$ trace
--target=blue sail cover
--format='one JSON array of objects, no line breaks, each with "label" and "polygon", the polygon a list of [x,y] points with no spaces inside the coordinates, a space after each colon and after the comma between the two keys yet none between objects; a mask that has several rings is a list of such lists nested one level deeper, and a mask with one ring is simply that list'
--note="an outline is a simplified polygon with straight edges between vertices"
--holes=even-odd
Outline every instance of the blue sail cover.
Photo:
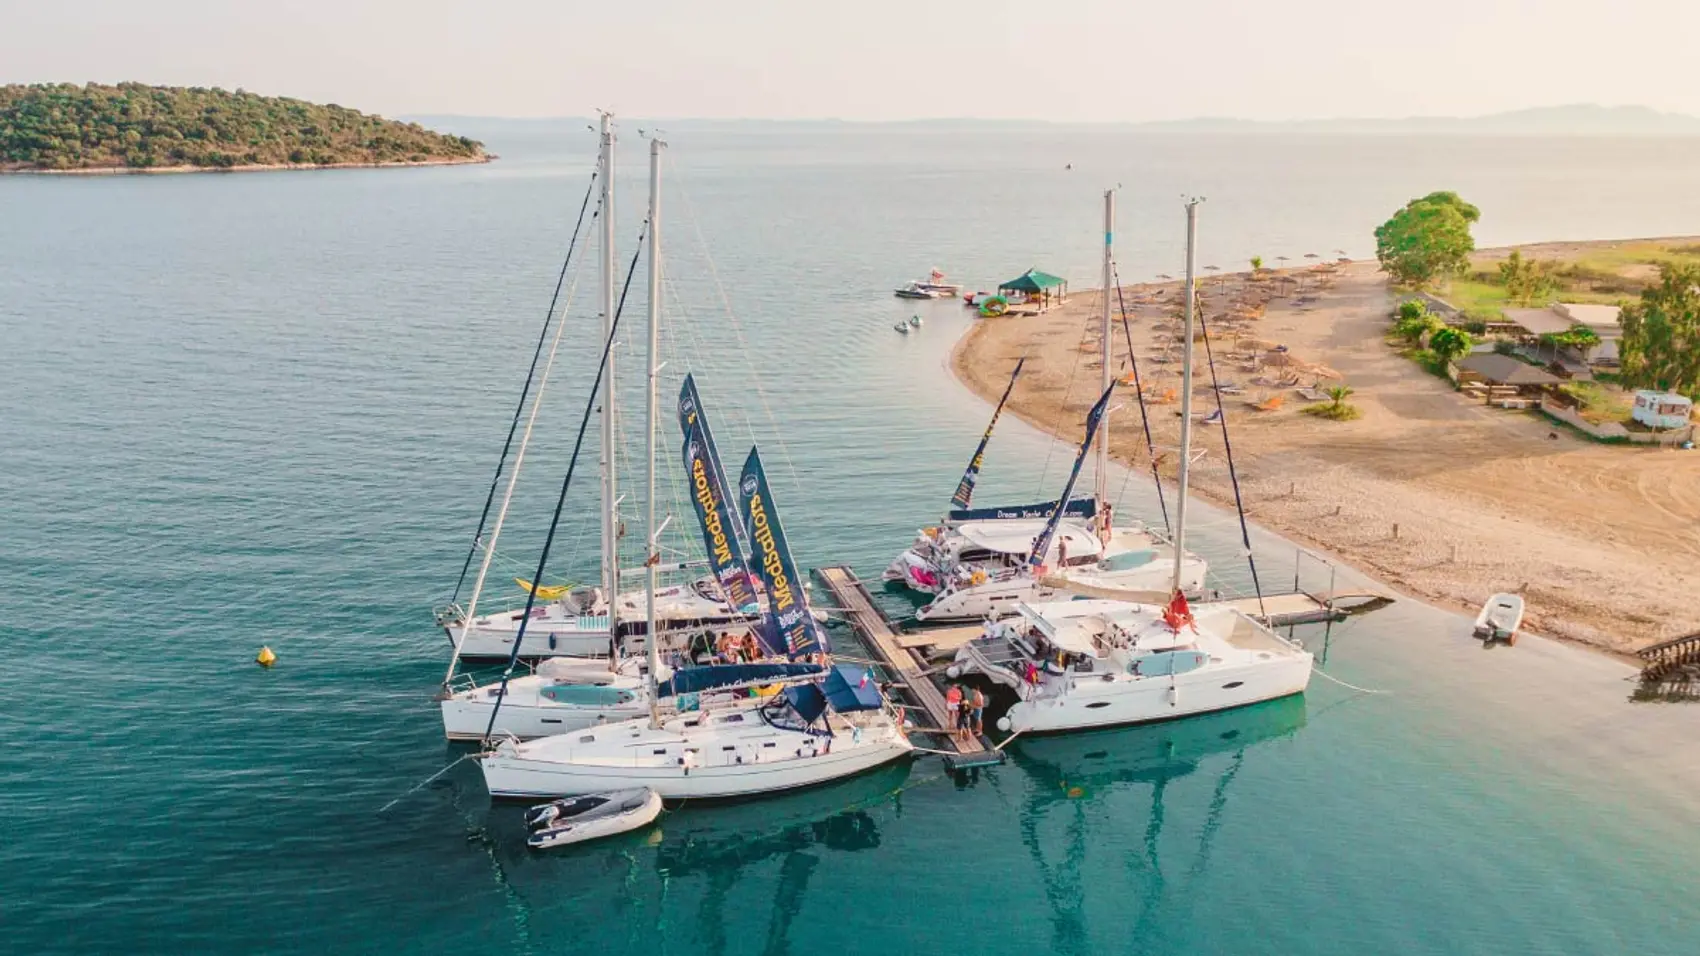
[{"label": "blue sail cover", "polygon": [[999,418],[1012,391],[1025,361],[1024,356],[1018,362],[1011,376],[1008,386],[999,401],[975,452],[951,500],[952,506],[959,509],[969,508],[984,454]]},{"label": "blue sail cover", "polygon": [[[1028,519],[1049,517],[1057,507],[1057,500],[1027,505],[953,510],[947,513],[946,520],[957,523],[969,521],[1004,519]],[[1096,515],[1097,503],[1092,497],[1071,500],[1064,510],[1064,517],[1080,517],[1090,519]]]},{"label": "blue sail cover", "polygon": [[814,683],[806,683],[785,688],[783,693],[805,724],[813,724],[826,709],[827,701],[819,685]]},{"label": "blue sail cover", "polygon": [[778,512],[773,502],[758,450],[752,446],[739,481],[740,501],[755,564],[765,585],[772,633],[784,639],[786,653],[796,658],[828,650],[825,636],[809,610],[806,595],[784,535]]},{"label": "blue sail cover", "polygon": [[838,664],[833,666],[824,683],[825,694],[832,707],[839,712],[850,712],[860,710],[878,710],[882,705],[883,699],[872,671],[861,665]]},{"label": "blue sail cover", "polygon": [[[1058,501],[1068,501],[1081,472],[1082,467],[1114,389],[1113,384],[1091,408],[1086,420],[1086,434],[1062,493]],[[1063,509],[1059,507],[1053,511],[1042,532],[1035,540],[1033,549],[1028,558],[1028,564],[1035,567],[1042,564],[1061,519]]]},{"label": "blue sail cover", "polygon": [[755,614],[757,601],[754,585],[737,534],[737,520],[728,501],[725,485],[716,479],[716,469],[702,419],[698,418],[687,429],[683,450],[684,467],[690,484],[690,495],[697,517],[710,567],[729,603],[735,608]]},{"label": "blue sail cover", "polygon": [[657,697],[665,697],[688,693],[696,693],[721,687],[817,676],[827,671],[823,666],[811,663],[755,663],[749,664],[713,665],[688,668],[674,672],[670,680],[660,683],[657,688]]}]

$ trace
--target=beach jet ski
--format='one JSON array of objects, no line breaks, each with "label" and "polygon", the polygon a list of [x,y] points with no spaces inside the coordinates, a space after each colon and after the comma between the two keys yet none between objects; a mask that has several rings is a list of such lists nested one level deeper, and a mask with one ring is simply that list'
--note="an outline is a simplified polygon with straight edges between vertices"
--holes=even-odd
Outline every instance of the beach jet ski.
[{"label": "beach jet ski", "polygon": [[531,807],[524,818],[529,832],[528,847],[541,849],[583,842],[633,830],[648,824],[658,816],[662,808],[662,800],[659,794],[647,787],[574,796]]}]

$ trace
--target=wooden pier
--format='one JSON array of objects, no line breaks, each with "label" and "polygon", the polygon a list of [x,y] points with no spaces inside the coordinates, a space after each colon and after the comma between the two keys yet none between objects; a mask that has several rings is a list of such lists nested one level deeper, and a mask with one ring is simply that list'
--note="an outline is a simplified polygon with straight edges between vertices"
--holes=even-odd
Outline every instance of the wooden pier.
[{"label": "wooden pier", "polygon": [[831,594],[835,605],[896,682],[908,706],[926,713],[930,726],[920,728],[939,737],[947,751],[945,765],[953,770],[1000,764],[1004,755],[981,736],[962,738],[949,731],[949,719],[943,694],[929,676],[926,661],[921,652],[926,645],[907,646],[874,603],[866,587],[848,566],[831,566],[816,570],[816,574]]},{"label": "wooden pier", "polygon": [[1645,661],[1641,675],[1643,696],[1660,696],[1672,699],[1694,699],[1700,696],[1700,632],[1662,642],[1639,650],[1636,654]]}]

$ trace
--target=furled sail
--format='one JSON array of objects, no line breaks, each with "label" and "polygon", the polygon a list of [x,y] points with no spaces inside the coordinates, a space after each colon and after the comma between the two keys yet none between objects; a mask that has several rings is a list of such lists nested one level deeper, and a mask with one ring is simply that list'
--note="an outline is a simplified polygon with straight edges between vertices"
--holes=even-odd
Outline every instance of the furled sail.
[{"label": "furled sail", "polygon": [[788,547],[777,510],[772,500],[758,450],[752,446],[739,481],[740,501],[755,563],[764,583],[769,607],[769,627],[760,629],[764,641],[783,639],[783,648],[773,647],[772,651],[783,651],[795,659],[828,650],[826,636],[809,610],[803,585]]},{"label": "furled sail", "polygon": [[969,509],[984,454],[999,418],[1008,400],[1025,361],[1024,357],[1018,361],[1013,371],[1008,384],[997,405],[979,444],[951,500],[952,507],[960,509]]},{"label": "furled sail", "polygon": [[1082,469],[1114,389],[1113,384],[1091,408],[1086,420],[1086,434],[1058,503],[1041,533],[1035,540],[1033,549],[1028,558],[1028,564],[1037,567],[1043,563],[1050,544],[1061,520],[1064,509],[1060,503],[1068,501]]},{"label": "furled sail", "polygon": [[[1027,505],[1015,506],[996,506],[966,509],[957,509],[947,512],[946,521],[954,523],[987,520],[1047,518],[1056,509],[1058,502],[1054,500]],[[1075,517],[1090,519],[1096,515],[1097,503],[1095,498],[1076,498],[1069,502],[1064,511],[1064,517]]]}]

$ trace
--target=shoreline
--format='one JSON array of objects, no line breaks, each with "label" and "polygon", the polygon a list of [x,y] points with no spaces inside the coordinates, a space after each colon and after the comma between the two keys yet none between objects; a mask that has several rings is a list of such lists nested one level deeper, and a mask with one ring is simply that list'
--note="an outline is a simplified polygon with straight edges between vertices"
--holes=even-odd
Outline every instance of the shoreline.
[{"label": "shoreline", "polygon": [[[1358,571],[1397,594],[1472,618],[1490,593],[1513,590],[1529,601],[1525,630],[1639,664],[1633,649],[1700,628],[1700,618],[1680,597],[1700,586],[1700,540],[1700,471],[1678,452],[1597,445],[1565,433],[1533,413],[1514,413],[1472,405],[1382,340],[1395,298],[1373,261],[1334,266],[1336,279],[1297,304],[1274,299],[1249,334],[1288,345],[1292,354],[1326,367],[1356,389],[1350,400],[1366,412],[1359,422],[1335,422],[1296,413],[1294,404],[1266,413],[1248,406],[1291,390],[1247,386],[1246,394],[1223,399],[1249,522]],[[1100,291],[1075,291],[1066,303],[1032,319],[976,319],[951,348],[949,367],[956,380],[987,404],[996,402],[1017,356],[1029,361],[1007,409],[1060,441],[1078,442],[1086,408],[1097,395]],[[1135,348],[1147,395],[1178,381],[1159,357],[1180,345],[1162,330],[1181,282],[1124,284]],[[1197,428],[1191,491],[1232,513],[1236,505],[1217,428]],[[1112,427],[1111,455],[1138,475],[1151,466],[1135,411]],[[1178,431],[1178,405],[1152,403],[1148,408],[1165,484],[1173,488],[1172,446]],[[1212,340],[1221,377],[1243,382],[1253,373],[1227,359],[1232,337]],[[1201,348],[1195,358],[1198,415],[1216,408]],[[1205,276],[1203,283],[1247,286],[1247,273]],[[1630,239],[1593,243],[1541,243],[1540,249],[1607,247]],[[1127,339],[1117,329],[1116,369],[1124,366]],[[1205,290],[1206,312],[1219,322],[1217,295]],[[1288,269],[1276,275],[1316,275],[1316,270]],[[1131,400],[1132,386],[1117,386]]]},{"label": "shoreline", "polygon": [[253,164],[224,167],[186,165],[154,167],[92,167],[69,169],[0,169],[0,175],[35,176],[114,176],[137,175],[174,175],[198,173],[233,173],[341,169],[374,169],[486,164],[501,157],[494,154],[486,154],[479,157],[430,159],[421,161],[345,162],[322,164],[305,163]]}]

